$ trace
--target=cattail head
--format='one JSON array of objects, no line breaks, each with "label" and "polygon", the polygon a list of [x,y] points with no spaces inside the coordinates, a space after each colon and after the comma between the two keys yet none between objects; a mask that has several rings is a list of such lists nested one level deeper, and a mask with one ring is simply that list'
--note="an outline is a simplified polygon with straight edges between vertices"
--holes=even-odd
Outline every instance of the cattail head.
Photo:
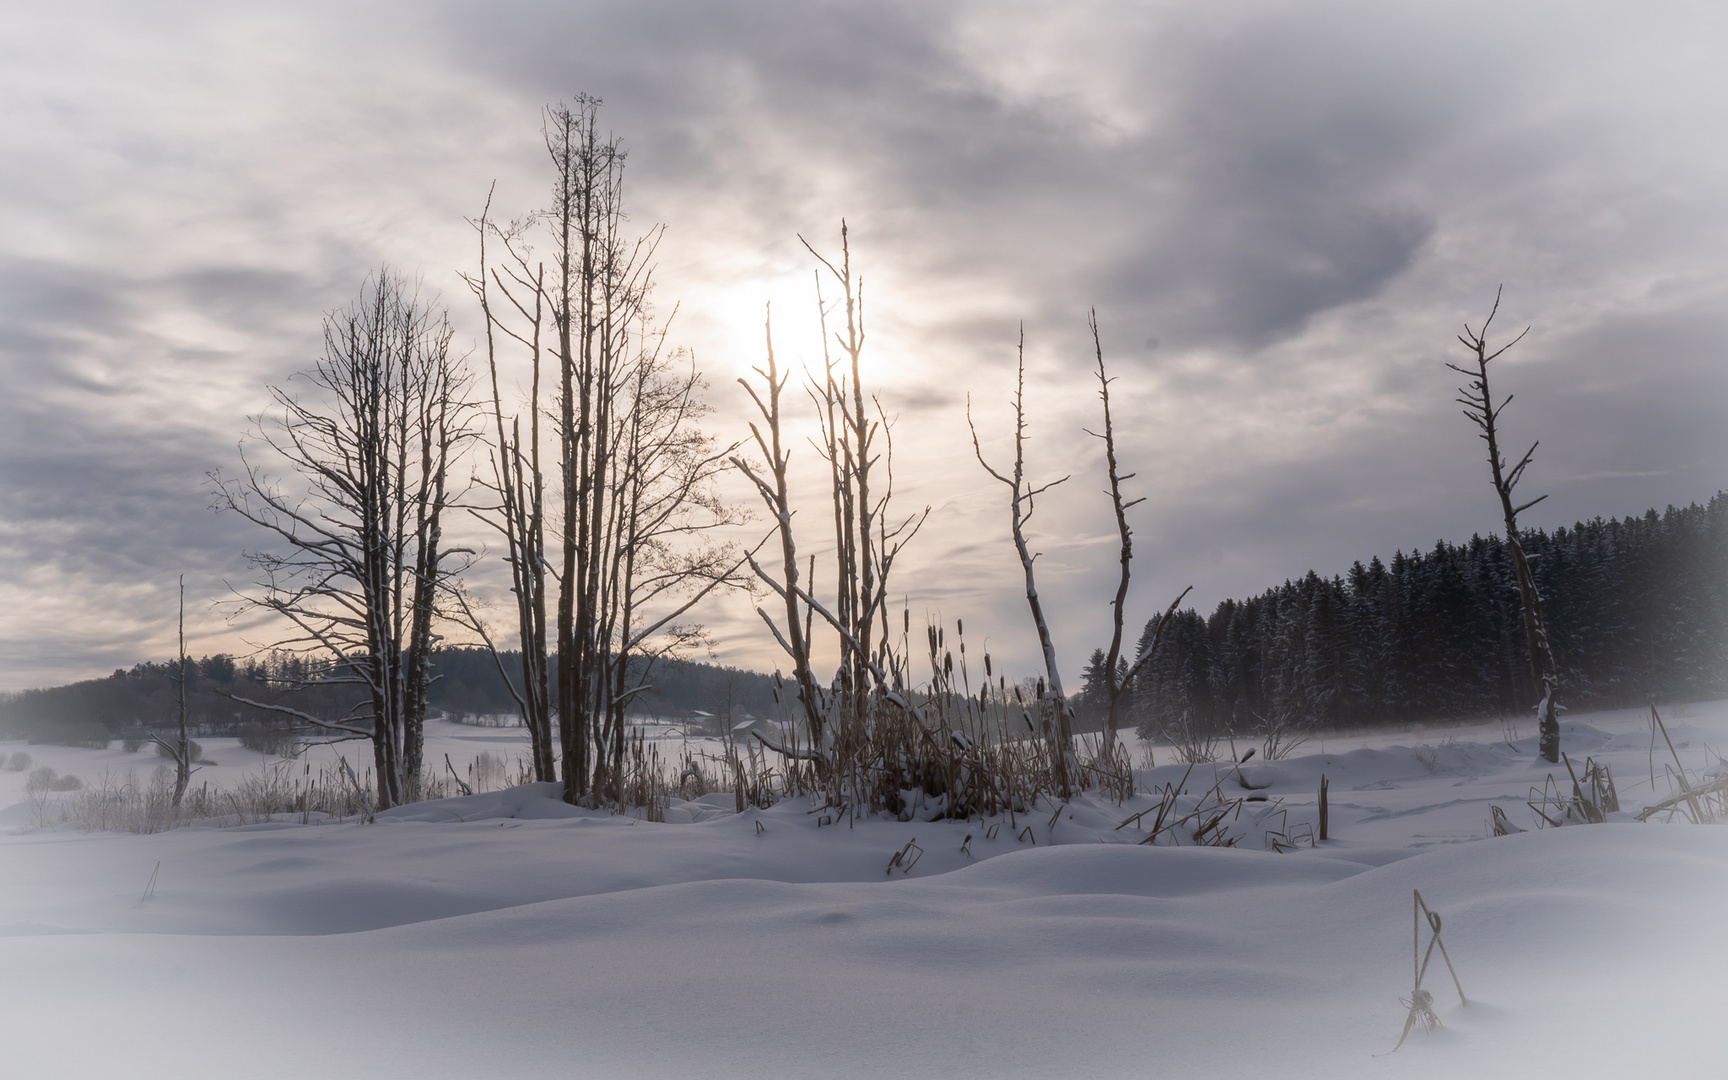
[{"label": "cattail head", "polygon": [[984,659],[985,670],[987,679],[993,676],[990,653],[986,652]]}]

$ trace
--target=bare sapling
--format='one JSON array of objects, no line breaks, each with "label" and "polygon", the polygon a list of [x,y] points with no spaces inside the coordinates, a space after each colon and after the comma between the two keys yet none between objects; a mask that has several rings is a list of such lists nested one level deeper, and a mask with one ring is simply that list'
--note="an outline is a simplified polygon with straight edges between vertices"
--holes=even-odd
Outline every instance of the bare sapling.
[{"label": "bare sapling", "polygon": [[638,314],[637,347],[622,397],[619,466],[613,478],[619,517],[609,574],[610,616],[604,639],[610,654],[610,702],[605,724],[615,776],[624,768],[626,710],[638,695],[652,689],[655,665],[709,643],[702,625],[688,619],[692,610],[715,590],[743,586],[740,572],[752,551],[741,555],[733,544],[708,541],[716,530],[743,523],[743,517],[721,500],[713,484],[739,446],[719,444],[696,425],[710,410],[701,397],[707,386],[688,352],[665,353],[666,324],[651,332],[646,313]]},{"label": "bare sapling", "polygon": [[1552,763],[1558,763],[1560,753],[1558,675],[1548,636],[1541,597],[1524,550],[1517,515],[1544,500],[1546,494],[1515,506],[1513,493],[1540,442],[1535,442],[1510,468],[1499,446],[1498,416],[1512,400],[1511,394],[1496,405],[1490,393],[1488,366],[1528,334],[1528,327],[1506,344],[1491,350],[1487,340],[1488,329],[1498,310],[1501,294],[1498,289],[1494,305],[1479,331],[1466,326],[1458,339],[1474,355],[1474,366],[1466,367],[1448,363],[1448,367],[1465,376],[1468,381],[1457,399],[1487,445],[1492,482],[1502,507],[1506,541],[1521,602],[1521,617],[1531,673],[1539,701],[1537,707],[1540,756]]},{"label": "bare sapling", "polygon": [[193,768],[193,745],[188,736],[187,682],[190,675],[190,661],[185,648],[184,619],[184,578],[182,574],[179,579],[178,646],[177,672],[174,677],[177,687],[177,737],[172,743],[153,733],[150,738],[174,763],[174,784],[171,802],[172,808],[179,809],[185,795]]}]

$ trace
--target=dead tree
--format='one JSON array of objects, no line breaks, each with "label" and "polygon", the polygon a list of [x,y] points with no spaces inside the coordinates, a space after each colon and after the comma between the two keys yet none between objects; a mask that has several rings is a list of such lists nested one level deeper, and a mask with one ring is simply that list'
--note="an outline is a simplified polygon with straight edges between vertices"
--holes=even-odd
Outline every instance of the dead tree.
[{"label": "dead tree", "polygon": [[240,597],[241,605],[277,615],[286,629],[276,647],[310,656],[313,682],[357,685],[365,691],[356,713],[336,721],[281,704],[244,702],[310,723],[334,739],[367,738],[372,742],[380,805],[391,806],[416,798],[422,789],[423,729],[432,650],[449,607],[452,580],[471,560],[472,552],[443,544],[444,516],[462,495],[450,485],[450,470],[471,438],[469,376],[449,349],[451,333],[445,312],[386,267],[363,285],[358,301],[324,319],[324,356],[303,376],[315,391],[310,399],[271,387],[278,411],[258,419],[258,440],[285,463],[295,488],[289,489],[242,453],[242,476],[212,475],[216,505],[268,530],[286,550],[247,553],[259,576]]},{"label": "dead tree", "polygon": [[1491,350],[1486,339],[1490,325],[1497,312],[1501,295],[1498,289],[1494,306],[1478,332],[1466,325],[1458,340],[1474,354],[1475,366],[1467,368],[1450,363],[1446,365],[1469,380],[1459,391],[1464,413],[1479,430],[1479,437],[1486,441],[1492,482],[1502,507],[1508,549],[1521,602],[1522,622],[1531,673],[1539,701],[1537,706],[1540,755],[1549,762],[1559,762],[1558,677],[1544,618],[1542,600],[1522,545],[1517,515],[1545,499],[1546,494],[1519,505],[1514,505],[1513,491],[1532,460],[1537,441],[1510,468],[1500,448],[1497,424],[1500,413],[1512,400],[1511,394],[1496,405],[1490,393],[1488,366],[1528,334],[1528,327],[1506,344]]},{"label": "dead tree", "polygon": [[1093,338],[1104,424],[1102,433],[1087,432],[1104,441],[1108,488],[1119,536],[1119,581],[1112,603],[1112,635],[1105,662],[1107,709],[1103,750],[1107,754],[1113,750],[1119,726],[1121,704],[1128,688],[1155,652],[1163,632],[1181,601],[1192,588],[1187,588],[1175,599],[1157,624],[1151,641],[1132,663],[1119,670],[1124,622],[1124,610],[1130,585],[1132,553],[1132,532],[1126,512],[1145,499],[1123,500],[1122,483],[1137,474],[1121,475],[1119,471],[1109,393],[1111,378],[1107,376],[1095,308],[1089,315],[1089,328]]},{"label": "dead tree", "polygon": [[800,608],[803,598],[788,479],[790,452],[783,444],[781,399],[788,376],[779,371],[773,345],[770,307],[765,309],[765,368],[753,368],[764,382],[762,395],[745,379],[738,379],[758,409],[762,423],[750,422],[750,430],[772,483],[740,455],[730,461],[756,488],[775,524],[772,534],[780,536],[781,574],[771,574],[752,557],[749,563],[756,577],[780,596],[785,610],[785,632],[761,605],[755,609],[790,660],[812,754],[822,756],[825,746],[825,710],[810,667],[811,607]]},{"label": "dead tree", "polygon": [[[1104,671],[1107,694],[1107,708],[1103,747],[1107,753],[1114,749],[1119,720],[1119,702],[1134,673],[1129,671],[1119,678],[1118,666],[1121,656],[1125,606],[1130,585],[1132,553],[1132,532],[1126,512],[1143,501],[1145,497],[1124,501],[1121,484],[1137,474],[1120,475],[1118,466],[1110,401],[1110,384],[1113,380],[1107,375],[1095,307],[1089,314],[1088,324],[1093,340],[1103,418],[1103,433],[1089,432],[1104,442],[1108,489],[1119,537],[1119,581],[1111,604],[1112,630]],[[1145,661],[1142,656],[1136,666]]]},{"label": "dead tree", "polygon": [[967,416],[976,458],[989,475],[1009,489],[1010,532],[1024,572],[1026,596],[1041,648],[1047,677],[1041,697],[1047,738],[1052,742],[1057,769],[1056,783],[1065,799],[1070,791],[1074,766],[1071,712],[1063,692],[1053,641],[1037,590],[1034,565],[1038,553],[1031,551],[1024,532],[1035,511],[1035,497],[1068,480],[1067,476],[1035,487],[1025,476],[1024,330],[1022,325],[1017,352],[1017,374],[1014,401],[1014,462],[1008,476],[991,466],[982,453],[977,431],[971,416],[969,395],[967,403]]}]

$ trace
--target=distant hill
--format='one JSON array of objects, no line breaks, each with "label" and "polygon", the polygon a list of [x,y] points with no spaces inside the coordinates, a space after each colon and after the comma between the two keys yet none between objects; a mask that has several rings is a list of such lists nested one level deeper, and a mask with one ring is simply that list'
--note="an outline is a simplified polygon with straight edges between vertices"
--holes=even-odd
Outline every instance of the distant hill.
[{"label": "distant hill", "polygon": [[[66,744],[102,744],[174,722],[178,700],[177,665],[172,662],[146,662],[103,678],[0,695],[0,734]],[[219,654],[192,661],[188,699],[189,720],[198,735],[234,735],[250,727],[274,728],[282,723],[280,715],[239,703],[234,697],[274,703],[280,696],[279,685],[305,676],[305,661],[277,654],[243,661]],[[645,671],[651,690],[639,696],[635,712],[680,719],[698,711],[742,721],[746,716],[767,717],[775,714],[773,675],[694,661],[656,662]],[[514,716],[518,708],[491,655],[483,648],[452,647],[436,652],[428,704],[461,720],[484,716]],[[323,686],[295,692],[287,703],[318,716],[342,717],[359,701],[353,686]],[[503,653],[504,669],[519,679],[520,654]]]}]

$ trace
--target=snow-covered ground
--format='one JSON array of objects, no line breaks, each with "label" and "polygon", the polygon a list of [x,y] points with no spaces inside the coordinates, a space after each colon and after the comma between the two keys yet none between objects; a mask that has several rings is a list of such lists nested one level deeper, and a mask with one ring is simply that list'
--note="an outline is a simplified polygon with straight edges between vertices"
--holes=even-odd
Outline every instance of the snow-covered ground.
[{"label": "snow-covered ground", "polygon": [[[665,825],[569,809],[546,784],[412,806],[360,823],[189,828],[145,836],[25,829],[24,772],[0,772],[0,1077],[712,1077],[796,1075],[818,1077],[1459,1077],[1728,1075],[1720,1028],[1728,947],[1728,828],[1624,821],[1537,831],[1524,798],[1547,777],[1528,724],[1512,744],[1499,725],[1329,738],[1247,772],[1268,801],[1243,804],[1237,849],[1140,846],[1126,807],[1088,796],[987,832],[978,822],[864,821],[822,827],[800,800],[735,815],[731,792],[671,808]],[[1610,764],[1627,809],[1670,793],[1644,710],[1567,719],[1562,745],[1579,768],[1587,755]],[[1444,1027],[1417,1031],[1392,1057],[1411,987],[1412,889],[1444,917],[1443,938],[1471,1003],[1463,1007],[1437,955],[1425,981]],[[1728,701],[1663,711],[1686,768],[1705,768],[1705,747],[1728,748]],[[87,782],[156,764],[145,754],[0,744]],[[463,770],[482,751],[513,762],[521,732],[436,725],[428,758]],[[1331,841],[1281,855],[1263,850],[1264,830],[1313,824],[1319,776],[1330,779]],[[228,784],[262,760],[229,740],[204,740],[211,764],[195,779]],[[1160,766],[1139,776],[1145,789],[1183,776],[1158,750]],[[1528,832],[1490,838],[1490,803]],[[909,873],[884,871],[909,840],[923,851]],[[1211,786],[1213,765],[1189,774],[1189,790]]]}]

